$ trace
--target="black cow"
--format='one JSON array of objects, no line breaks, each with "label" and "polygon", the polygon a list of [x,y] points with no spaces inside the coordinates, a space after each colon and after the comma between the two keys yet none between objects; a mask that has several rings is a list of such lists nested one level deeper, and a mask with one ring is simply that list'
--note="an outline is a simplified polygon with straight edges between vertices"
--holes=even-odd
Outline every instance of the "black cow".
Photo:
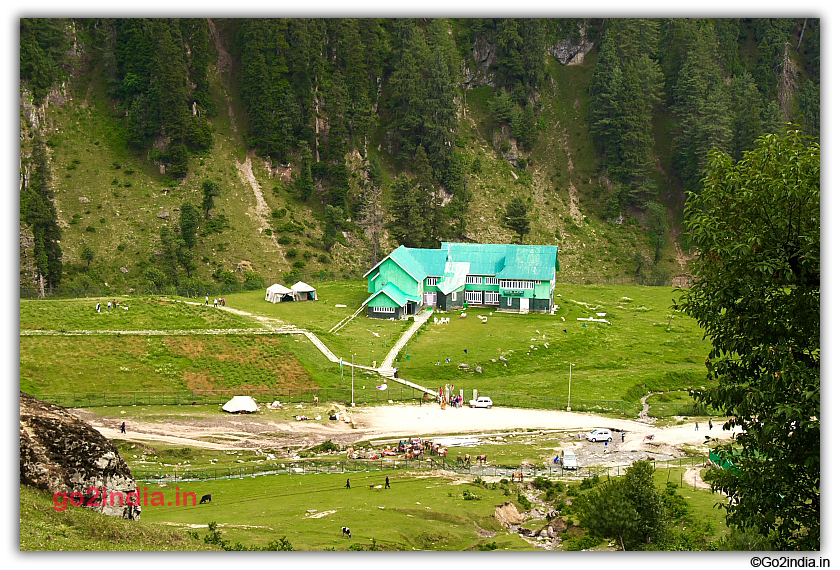
[{"label": "black cow", "polygon": [[207,502],[212,502],[212,498],[211,494],[205,494],[207,495],[203,495],[201,499],[199,504],[203,504]]},{"label": "black cow", "polygon": [[342,529],[342,534],[348,538],[352,538],[352,536],[349,528],[343,526]]}]

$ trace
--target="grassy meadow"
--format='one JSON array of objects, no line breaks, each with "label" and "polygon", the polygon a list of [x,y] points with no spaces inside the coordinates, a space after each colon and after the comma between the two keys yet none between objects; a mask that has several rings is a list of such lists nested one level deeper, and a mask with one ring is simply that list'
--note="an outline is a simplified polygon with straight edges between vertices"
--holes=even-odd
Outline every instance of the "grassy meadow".
[{"label": "grassy meadow", "polygon": [[[665,412],[669,403],[690,403],[685,390],[705,383],[705,360],[710,347],[696,321],[670,308],[677,291],[663,287],[584,285],[557,285],[556,315],[499,313],[489,308],[468,308],[464,319],[453,312],[447,325],[436,325],[430,320],[401,351],[396,362],[401,377],[434,388],[449,383],[471,395],[473,388],[484,394],[507,399],[510,394],[541,398],[548,407],[562,407],[569,395],[569,366],[572,362],[571,400],[621,400],[638,407],[640,397],[650,391],[684,390],[650,398]],[[218,389],[349,389],[349,369],[342,379],[339,367],[326,359],[303,335],[184,335],[173,336],[95,335],[82,337],[24,336],[20,338],[21,389],[41,393],[103,391]],[[335,334],[327,331],[358,308],[366,296],[364,281],[319,282],[319,302],[265,303],[262,290],[228,296],[228,306],[311,330],[339,357],[364,365],[379,364],[409,322],[366,318],[363,313]],[[207,307],[167,299],[144,298],[125,300],[131,310],[96,314],[89,300],[21,301],[21,329],[98,330],[253,328],[262,326],[258,320]],[[357,373],[357,390],[373,390],[377,378]],[[598,318],[600,312],[611,324],[578,321],[577,318]],[[489,317],[486,325],[478,316]]]}]

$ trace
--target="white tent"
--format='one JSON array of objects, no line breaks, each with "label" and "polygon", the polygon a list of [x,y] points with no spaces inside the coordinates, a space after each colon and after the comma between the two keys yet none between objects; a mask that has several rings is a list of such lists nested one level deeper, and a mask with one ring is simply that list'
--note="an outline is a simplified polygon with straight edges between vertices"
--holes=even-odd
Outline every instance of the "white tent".
[{"label": "white tent", "polygon": [[294,300],[295,293],[290,289],[279,284],[275,284],[267,288],[266,293],[265,300],[269,302],[276,303],[285,300]]},{"label": "white tent", "polygon": [[301,281],[293,284],[291,288],[295,296],[295,300],[318,300],[316,289]]},{"label": "white tent", "polygon": [[259,407],[253,398],[249,396],[235,396],[225,404],[222,408],[224,411],[232,413],[240,413],[245,412],[249,413],[258,411]]}]

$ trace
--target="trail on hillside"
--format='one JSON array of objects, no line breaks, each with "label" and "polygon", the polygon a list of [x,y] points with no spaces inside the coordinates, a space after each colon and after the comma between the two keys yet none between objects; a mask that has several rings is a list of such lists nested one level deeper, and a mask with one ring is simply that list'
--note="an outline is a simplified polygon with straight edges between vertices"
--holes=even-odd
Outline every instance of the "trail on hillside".
[{"label": "trail on hillside", "polygon": [[569,182],[569,212],[576,225],[581,225],[583,222],[583,216],[579,208],[579,201],[576,188],[571,180],[574,167],[569,145],[569,139],[567,131],[564,128],[561,140],[563,149],[568,158]]},{"label": "trail on hillside", "polygon": [[[266,203],[260,186],[253,173],[250,152],[243,163],[236,163],[241,178],[243,182],[251,187],[254,193],[256,203],[254,208],[249,208],[248,215],[256,218],[260,233],[265,229],[270,227],[269,221],[271,210]],[[278,242],[273,239],[269,240],[282,256],[283,251]]]},{"label": "trail on hillside", "polygon": [[228,87],[224,78],[225,74],[230,75],[232,68],[232,59],[229,53],[225,50],[215,25],[212,19],[208,18],[208,24],[217,52],[216,73],[219,78],[227,105],[231,124],[231,128],[235,133],[238,130],[236,125],[234,112],[231,99],[229,95]]}]

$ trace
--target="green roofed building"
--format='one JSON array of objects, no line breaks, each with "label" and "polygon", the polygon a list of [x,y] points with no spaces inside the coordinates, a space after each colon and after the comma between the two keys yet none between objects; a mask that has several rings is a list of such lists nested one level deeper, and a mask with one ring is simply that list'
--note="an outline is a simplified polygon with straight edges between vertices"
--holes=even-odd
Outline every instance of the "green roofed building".
[{"label": "green roofed building", "polygon": [[499,311],[525,313],[532,312],[553,313],[557,246],[455,243],[443,242],[439,250],[399,247],[366,273],[370,295],[366,302],[368,317],[401,319],[427,307],[446,311],[471,306],[490,306]]}]

